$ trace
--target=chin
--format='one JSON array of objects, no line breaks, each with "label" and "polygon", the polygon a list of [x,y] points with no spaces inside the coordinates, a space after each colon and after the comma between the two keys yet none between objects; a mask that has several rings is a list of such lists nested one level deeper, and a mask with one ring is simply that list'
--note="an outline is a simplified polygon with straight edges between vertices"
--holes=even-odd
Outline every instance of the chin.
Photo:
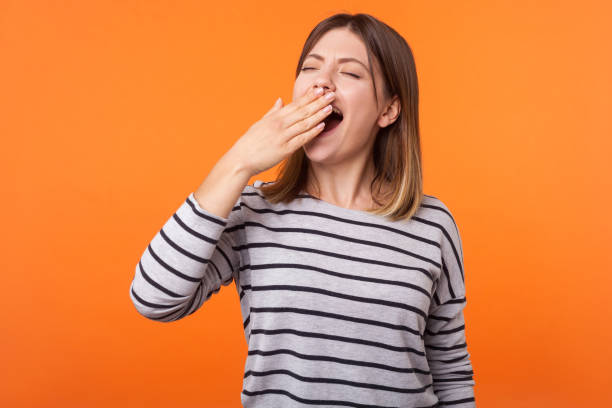
[{"label": "chin", "polygon": [[310,161],[314,163],[325,164],[329,163],[330,164],[334,162],[336,151],[337,153],[337,148],[329,145],[325,146],[322,144],[316,144],[316,142],[303,147],[306,155]]},{"label": "chin", "polygon": [[337,154],[342,144],[348,123],[346,117],[328,134],[320,133],[303,146],[305,153],[309,159],[313,162],[324,164],[328,163],[331,164],[337,160]]}]

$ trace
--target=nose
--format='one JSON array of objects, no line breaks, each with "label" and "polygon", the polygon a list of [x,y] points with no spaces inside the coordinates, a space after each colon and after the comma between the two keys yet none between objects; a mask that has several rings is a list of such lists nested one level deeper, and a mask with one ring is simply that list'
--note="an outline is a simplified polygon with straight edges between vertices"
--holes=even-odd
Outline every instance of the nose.
[{"label": "nose", "polygon": [[330,80],[329,75],[324,71],[326,70],[320,70],[318,75],[313,86],[315,89],[319,88],[323,88],[325,92],[325,93],[336,90],[335,87],[334,83]]}]

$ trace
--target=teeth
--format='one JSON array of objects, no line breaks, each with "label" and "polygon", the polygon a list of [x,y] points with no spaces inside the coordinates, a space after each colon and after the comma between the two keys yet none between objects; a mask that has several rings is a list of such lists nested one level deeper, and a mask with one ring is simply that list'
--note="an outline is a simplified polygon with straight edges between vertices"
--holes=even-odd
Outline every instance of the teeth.
[{"label": "teeth", "polygon": [[340,115],[341,117],[342,115],[342,114],[338,108],[337,107],[333,107],[333,112],[334,112]]}]

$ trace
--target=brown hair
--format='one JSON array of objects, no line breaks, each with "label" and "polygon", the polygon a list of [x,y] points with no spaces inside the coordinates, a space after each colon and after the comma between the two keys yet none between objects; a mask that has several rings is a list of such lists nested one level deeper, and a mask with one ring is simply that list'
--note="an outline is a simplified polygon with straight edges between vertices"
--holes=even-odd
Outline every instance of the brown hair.
[{"label": "brown hair", "polygon": [[[324,34],[329,30],[346,27],[359,36],[365,44],[367,51],[371,77],[374,78],[372,63],[374,59],[381,69],[385,98],[397,94],[400,104],[400,112],[398,118],[391,124],[379,130],[373,148],[373,155],[375,174],[370,187],[372,198],[382,207],[366,210],[371,213],[389,217],[393,220],[408,219],[415,214],[423,200],[423,191],[418,109],[418,87],[415,63],[411,49],[402,36],[389,26],[370,15],[360,13],[352,15],[344,13],[339,13],[327,18],[316,25],[307,38],[296,69],[296,79],[299,74],[305,57]],[[301,191],[305,191],[309,160],[302,147],[281,162],[279,174],[275,181],[260,185],[260,190],[271,203],[289,202],[296,198]],[[385,183],[391,186],[390,196],[382,203],[376,199]],[[377,97],[375,80],[373,94]]]}]

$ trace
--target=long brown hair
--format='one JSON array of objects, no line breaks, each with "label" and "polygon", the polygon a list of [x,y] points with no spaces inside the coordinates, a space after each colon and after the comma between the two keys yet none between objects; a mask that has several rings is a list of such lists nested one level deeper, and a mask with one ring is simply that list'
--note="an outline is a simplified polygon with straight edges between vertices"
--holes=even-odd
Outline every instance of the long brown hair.
[{"label": "long brown hair", "polygon": [[[372,198],[382,207],[366,210],[371,213],[386,216],[393,220],[408,219],[415,214],[423,200],[423,190],[418,108],[418,87],[415,63],[411,49],[402,36],[389,26],[370,15],[361,13],[353,14],[340,13],[327,18],[316,25],[307,38],[296,68],[296,79],[300,72],[304,59],[322,36],[329,30],[346,27],[362,39],[367,49],[371,77],[374,78],[372,61],[374,58],[381,68],[385,98],[397,94],[400,104],[399,117],[391,124],[379,130],[373,148],[373,158],[375,169],[375,174],[370,187]],[[305,191],[309,161],[302,147],[281,162],[277,180],[261,185],[260,190],[271,203],[289,202],[296,198],[301,191]],[[383,184],[391,185],[391,192],[382,203],[375,198],[380,195]],[[377,98],[376,85],[374,81],[374,94]]]}]

